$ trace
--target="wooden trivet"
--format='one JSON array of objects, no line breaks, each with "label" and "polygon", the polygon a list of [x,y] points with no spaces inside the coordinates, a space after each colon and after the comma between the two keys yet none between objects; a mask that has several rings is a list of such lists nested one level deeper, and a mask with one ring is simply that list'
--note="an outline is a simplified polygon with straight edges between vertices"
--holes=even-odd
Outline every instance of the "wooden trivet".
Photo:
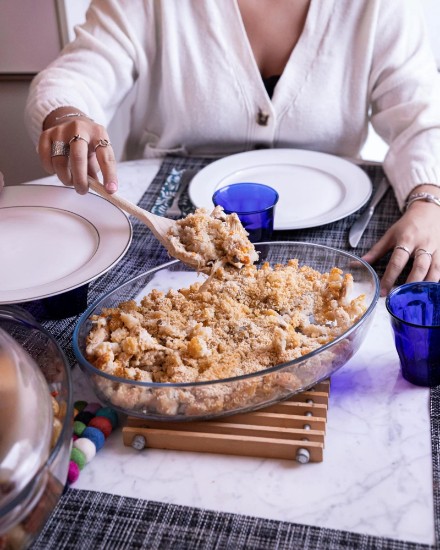
[{"label": "wooden trivet", "polygon": [[289,399],[254,412],[238,414],[209,421],[193,422],[172,422],[152,421],[134,417],[128,417],[126,424],[122,430],[124,444],[138,449],[151,448],[203,452],[270,458],[292,459],[302,463],[323,461],[323,454],[330,386],[329,380],[325,380],[309,390],[295,395]]}]

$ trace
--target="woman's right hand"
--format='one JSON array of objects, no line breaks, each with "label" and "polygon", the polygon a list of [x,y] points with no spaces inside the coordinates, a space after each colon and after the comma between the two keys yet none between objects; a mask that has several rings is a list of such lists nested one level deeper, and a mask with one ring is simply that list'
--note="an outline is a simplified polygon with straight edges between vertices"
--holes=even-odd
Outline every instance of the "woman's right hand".
[{"label": "woman's right hand", "polygon": [[108,193],[115,193],[118,187],[117,183],[116,162],[114,154],[107,131],[103,126],[96,123],[84,114],[80,116],[64,116],[74,113],[81,113],[78,109],[71,107],[61,107],[51,112],[46,118],[43,125],[43,131],[39,139],[38,152],[44,168],[49,174],[56,174],[64,185],[73,186],[78,193],[86,194],[88,190],[87,175],[98,180],[98,172],[101,171],[104,185]]}]

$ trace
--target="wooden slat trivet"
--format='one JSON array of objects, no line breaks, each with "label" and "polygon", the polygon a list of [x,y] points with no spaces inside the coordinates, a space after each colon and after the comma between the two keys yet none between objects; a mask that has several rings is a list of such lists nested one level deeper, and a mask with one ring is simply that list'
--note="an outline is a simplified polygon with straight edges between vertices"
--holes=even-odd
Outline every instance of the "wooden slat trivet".
[{"label": "wooden slat trivet", "polygon": [[126,424],[122,430],[124,444],[138,449],[151,448],[215,453],[272,458],[292,459],[302,463],[323,461],[323,454],[330,386],[329,380],[325,380],[310,390],[298,394],[287,400],[250,413],[237,414],[209,421],[180,422],[152,421],[135,417],[128,417]]}]

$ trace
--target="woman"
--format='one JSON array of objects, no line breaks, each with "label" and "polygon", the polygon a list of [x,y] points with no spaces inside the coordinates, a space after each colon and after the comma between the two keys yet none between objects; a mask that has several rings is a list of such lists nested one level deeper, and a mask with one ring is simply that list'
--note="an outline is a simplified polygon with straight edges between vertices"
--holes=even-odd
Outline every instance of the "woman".
[{"label": "woman", "polygon": [[57,174],[64,184],[73,185],[79,193],[87,192],[87,172],[95,177],[99,168],[108,193],[117,191],[115,160],[105,128],[123,98],[135,86],[130,135],[127,146],[127,158],[160,156],[170,152],[196,156],[225,155],[261,147],[293,147],[355,157],[365,142],[369,120],[391,147],[383,165],[404,214],[364,257],[370,263],[394,249],[380,285],[385,296],[412,255],[414,260],[408,280],[440,280],[440,80],[428,42],[417,0],[227,0],[178,0],[97,0],[92,2],[85,24],[78,29],[76,41],[66,47],[59,58],[34,79],[25,115],[46,171]]}]

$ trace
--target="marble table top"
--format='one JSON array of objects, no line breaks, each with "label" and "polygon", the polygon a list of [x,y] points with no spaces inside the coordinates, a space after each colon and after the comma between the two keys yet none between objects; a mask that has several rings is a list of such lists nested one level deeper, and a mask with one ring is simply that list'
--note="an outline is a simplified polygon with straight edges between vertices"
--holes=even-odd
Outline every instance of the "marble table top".
[{"label": "marble table top", "polygon": [[[332,377],[327,429],[323,462],[301,465],[293,461],[254,458],[176,451],[148,450],[138,451],[124,446],[120,428],[110,436],[104,447],[84,469],[72,488],[93,490],[151,500],[255,516],[427,544],[434,544],[434,519],[429,405],[429,390],[411,385],[402,378],[384,299],[381,297],[368,335],[358,353]],[[159,161],[143,160],[121,163],[119,167],[120,194],[137,203],[145,188],[148,177],[153,178],[159,166]],[[79,368],[73,370],[76,399],[96,400]],[[53,183],[57,180],[52,176],[37,183]]]}]

